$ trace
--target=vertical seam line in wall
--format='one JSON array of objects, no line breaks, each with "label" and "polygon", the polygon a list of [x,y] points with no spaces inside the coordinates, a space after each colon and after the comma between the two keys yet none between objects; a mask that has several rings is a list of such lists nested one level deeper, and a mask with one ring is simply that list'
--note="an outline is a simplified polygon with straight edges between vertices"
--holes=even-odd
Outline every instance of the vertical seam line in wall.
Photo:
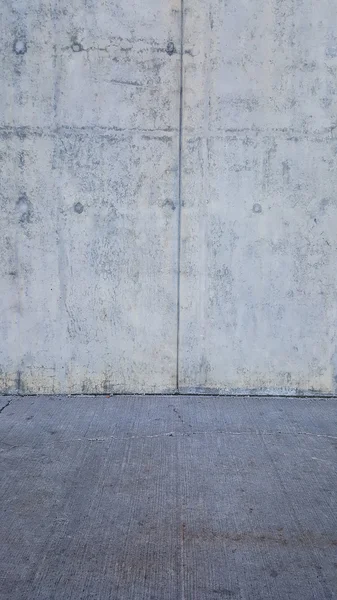
[{"label": "vertical seam line in wall", "polygon": [[181,265],[181,225],[182,203],[182,151],[183,129],[183,87],[184,65],[183,59],[184,53],[184,0],[181,0],[180,9],[181,7],[180,20],[180,80],[179,103],[179,140],[178,163],[178,239],[177,262],[177,338],[176,361],[176,390],[179,394],[179,378],[180,356],[180,287]]}]

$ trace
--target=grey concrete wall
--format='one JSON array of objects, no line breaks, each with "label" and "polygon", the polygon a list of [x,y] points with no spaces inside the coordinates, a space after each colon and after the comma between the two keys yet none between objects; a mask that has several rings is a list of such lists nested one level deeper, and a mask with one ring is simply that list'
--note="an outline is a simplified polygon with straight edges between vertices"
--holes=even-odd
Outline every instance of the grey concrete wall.
[{"label": "grey concrete wall", "polygon": [[0,77],[1,135],[1,289],[0,388],[3,392],[149,392],[174,390],[176,386],[177,293],[177,229],[180,57],[168,44],[180,45],[180,16],[176,1],[136,0],[99,3],[88,0],[15,0],[1,3],[1,73]]},{"label": "grey concrete wall", "polygon": [[244,392],[308,393],[312,392],[335,393],[337,374],[337,331],[336,327],[337,265],[336,237],[337,225],[337,133],[337,11],[334,1],[286,0],[185,0],[183,175],[181,314],[180,349],[180,382],[182,391],[209,390]]},{"label": "grey concrete wall", "polygon": [[[1,4],[0,136],[1,274],[0,390],[4,393],[157,392],[175,391],[178,375],[180,391],[307,393],[335,393],[337,375],[336,164],[337,148],[337,13],[332,0],[311,1],[289,0],[183,0],[183,55],[181,63],[181,0],[114,0],[102,4],[89,0],[13,0]],[[180,102],[181,65],[183,74],[182,106]]]}]

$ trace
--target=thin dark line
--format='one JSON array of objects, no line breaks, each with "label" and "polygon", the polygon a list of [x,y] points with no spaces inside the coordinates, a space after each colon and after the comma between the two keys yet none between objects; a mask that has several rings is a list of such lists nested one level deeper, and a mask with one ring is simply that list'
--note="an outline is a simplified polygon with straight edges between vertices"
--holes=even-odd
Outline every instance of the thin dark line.
[{"label": "thin dark line", "polygon": [[15,398],[15,396],[12,396],[4,406],[0,408],[0,413],[2,413],[12,402]]},{"label": "thin dark line", "polygon": [[[36,393],[22,392],[18,393],[4,392],[0,393],[0,397],[15,399],[21,399],[39,397],[47,397],[56,400],[63,397],[72,398],[78,397],[87,398],[98,397],[114,399],[127,396],[143,398],[148,397],[188,397],[196,399],[202,397],[209,398],[230,399],[248,398],[270,400],[268,399],[290,400],[314,400],[316,401],[337,400],[337,396],[332,394],[320,394],[316,393],[308,394],[309,393],[287,395],[283,394],[259,393],[249,393],[235,392],[228,393],[214,392],[205,392],[185,391],[181,392],[171,391],[166,392],[113,392],[87,393],[74,393],[70,394],[66,392],[60,393]],[[7,405],[0,409],[0,413],[8,406]]]},{"label": "thin dark line", "polygon": [[181,0],[180,40],[180,89],[179,112],[179,145],[178,168],[178,240],[177,263],[177,346],[176,377],[176,390],[179,394],[179,386],[180,348],[180,285],[181,263],[181,224],[182,202],[182,151],[183,129],[183,84],[184,66],[183,62],[184,42],[184,0]]}]

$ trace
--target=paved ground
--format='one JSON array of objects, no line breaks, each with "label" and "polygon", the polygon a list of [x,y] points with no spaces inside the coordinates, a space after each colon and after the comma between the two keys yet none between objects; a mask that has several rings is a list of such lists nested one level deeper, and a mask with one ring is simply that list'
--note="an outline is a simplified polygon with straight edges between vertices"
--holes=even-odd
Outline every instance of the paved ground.
[{"label": "paved ground", "polygon": [[0,398],[1,503],[0,538],[0,600],[214,600],[225,598],[248,600],[320,600],[337,598],[337,400],[180,397],[52,397]]}]

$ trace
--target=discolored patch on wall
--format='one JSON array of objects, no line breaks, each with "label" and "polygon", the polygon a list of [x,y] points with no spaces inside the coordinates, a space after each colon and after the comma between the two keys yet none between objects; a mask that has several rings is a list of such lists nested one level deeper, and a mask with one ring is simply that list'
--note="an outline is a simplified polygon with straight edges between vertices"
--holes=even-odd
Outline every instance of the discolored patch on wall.
[{"label": "discolored patch on wall", "polygon": [[17,212],[19,216],[19,221],[22,225],[27,224],[32,222],[33,214],[33,206],[26,193],[24,191],[19,197],[16,204]]}]

